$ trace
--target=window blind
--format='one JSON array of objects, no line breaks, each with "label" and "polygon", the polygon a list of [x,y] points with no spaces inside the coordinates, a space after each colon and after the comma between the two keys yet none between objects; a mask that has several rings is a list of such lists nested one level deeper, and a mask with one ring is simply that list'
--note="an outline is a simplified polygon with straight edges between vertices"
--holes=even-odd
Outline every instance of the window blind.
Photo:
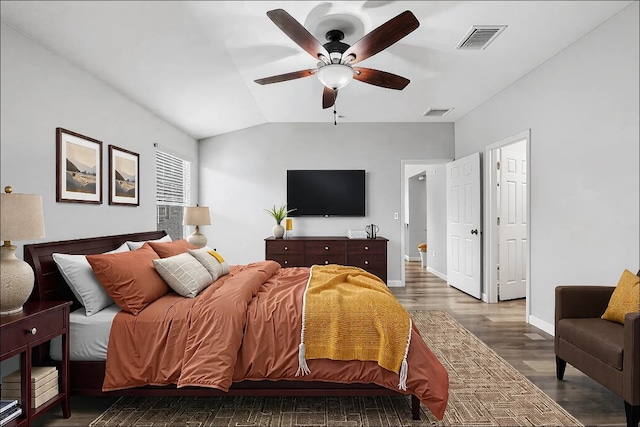
[{"label": "window blind", "polygon": [[190,162],[169,154],[156,150],[156,198],[157,204],[188,206],[190,201],[191,183]]}]

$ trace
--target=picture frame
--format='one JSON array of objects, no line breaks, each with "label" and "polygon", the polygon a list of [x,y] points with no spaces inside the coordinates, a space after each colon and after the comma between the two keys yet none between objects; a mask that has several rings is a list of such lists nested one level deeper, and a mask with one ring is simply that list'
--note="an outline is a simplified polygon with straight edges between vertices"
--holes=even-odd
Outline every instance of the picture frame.
[{"label": "picture frame", "polygon": [[109,145],[109,205],[120,205],[139,206],[139,154],[130,151],[113,145]]},{"label": "picture frame", "polygon": [[102,204],[102,142],[97,140],[63,128],[57,127],[56,132],[56,202],[64,202]]}]

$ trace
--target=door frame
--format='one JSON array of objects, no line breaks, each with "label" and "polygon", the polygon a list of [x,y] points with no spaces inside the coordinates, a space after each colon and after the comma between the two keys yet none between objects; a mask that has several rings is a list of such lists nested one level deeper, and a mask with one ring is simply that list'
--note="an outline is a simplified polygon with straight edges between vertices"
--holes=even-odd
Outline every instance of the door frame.
[{"label": "door frame", "polygon": [[406,179],[405,174],[406,166],[411,165],[418,165],[445,164],[455,159],[447,158],[442,159],[401,159],[400,170],[401,181],[400,185],[401,193],[401,201],[399,222],[400,234],[400,268],[401,276],[400,283],[387,283],[391,287],[397,286],[402,287],[406,287],[405,276],[405,262],[404,251],[406,239],[406,231],[404,225],[406,197],[407,188],[406,187]]},{"label": "door frame", "polygon": [[499,256],[495,242],[498,227],[495,220],[498,215],[497,208],[497,175],[495,165],[497,161],[497,155],[496,150],[513,143],[525,140],[527,164],[526,176],[527,182],[526,208],[527,224],[527,241],[525,246],[527,251],[526,282],[526,319],[528,319],[530,311],[531,255],[531,186],[530,182],[531,172],[531,129],[526,130],[485,147],[484,164],[484,180],[486,184],[484,194],[484,228],[485,232],[484,245],[484,280],[487,285],[485,288],[486,292],[482,297],[483,301],[494,303],[498,302],[497,272],[492,266],[496,266]]}]

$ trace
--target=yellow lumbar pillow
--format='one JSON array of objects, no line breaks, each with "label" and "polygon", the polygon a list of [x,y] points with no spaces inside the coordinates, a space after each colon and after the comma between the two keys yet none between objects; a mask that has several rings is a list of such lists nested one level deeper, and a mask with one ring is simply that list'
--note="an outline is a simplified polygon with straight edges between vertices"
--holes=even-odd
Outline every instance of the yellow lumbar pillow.
[{"label": "yellow lumbar pillow", "polygon": [[602,319],[624,324],[624,319],[626,314],[632,312],[640,311],[640,277],[632,273],[628,270],[625,270],[622,275],[611,297],[607,308],[602,316]]}]

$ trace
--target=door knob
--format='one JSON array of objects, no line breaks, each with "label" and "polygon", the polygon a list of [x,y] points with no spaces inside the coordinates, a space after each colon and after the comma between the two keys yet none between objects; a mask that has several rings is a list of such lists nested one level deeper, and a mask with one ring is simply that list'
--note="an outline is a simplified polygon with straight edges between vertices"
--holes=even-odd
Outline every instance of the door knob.
[{"label": "door knob", "polygon": [[478,234],[478,230],[476,229],[472,230],[471,229],[471,234],[479,235]]}]

